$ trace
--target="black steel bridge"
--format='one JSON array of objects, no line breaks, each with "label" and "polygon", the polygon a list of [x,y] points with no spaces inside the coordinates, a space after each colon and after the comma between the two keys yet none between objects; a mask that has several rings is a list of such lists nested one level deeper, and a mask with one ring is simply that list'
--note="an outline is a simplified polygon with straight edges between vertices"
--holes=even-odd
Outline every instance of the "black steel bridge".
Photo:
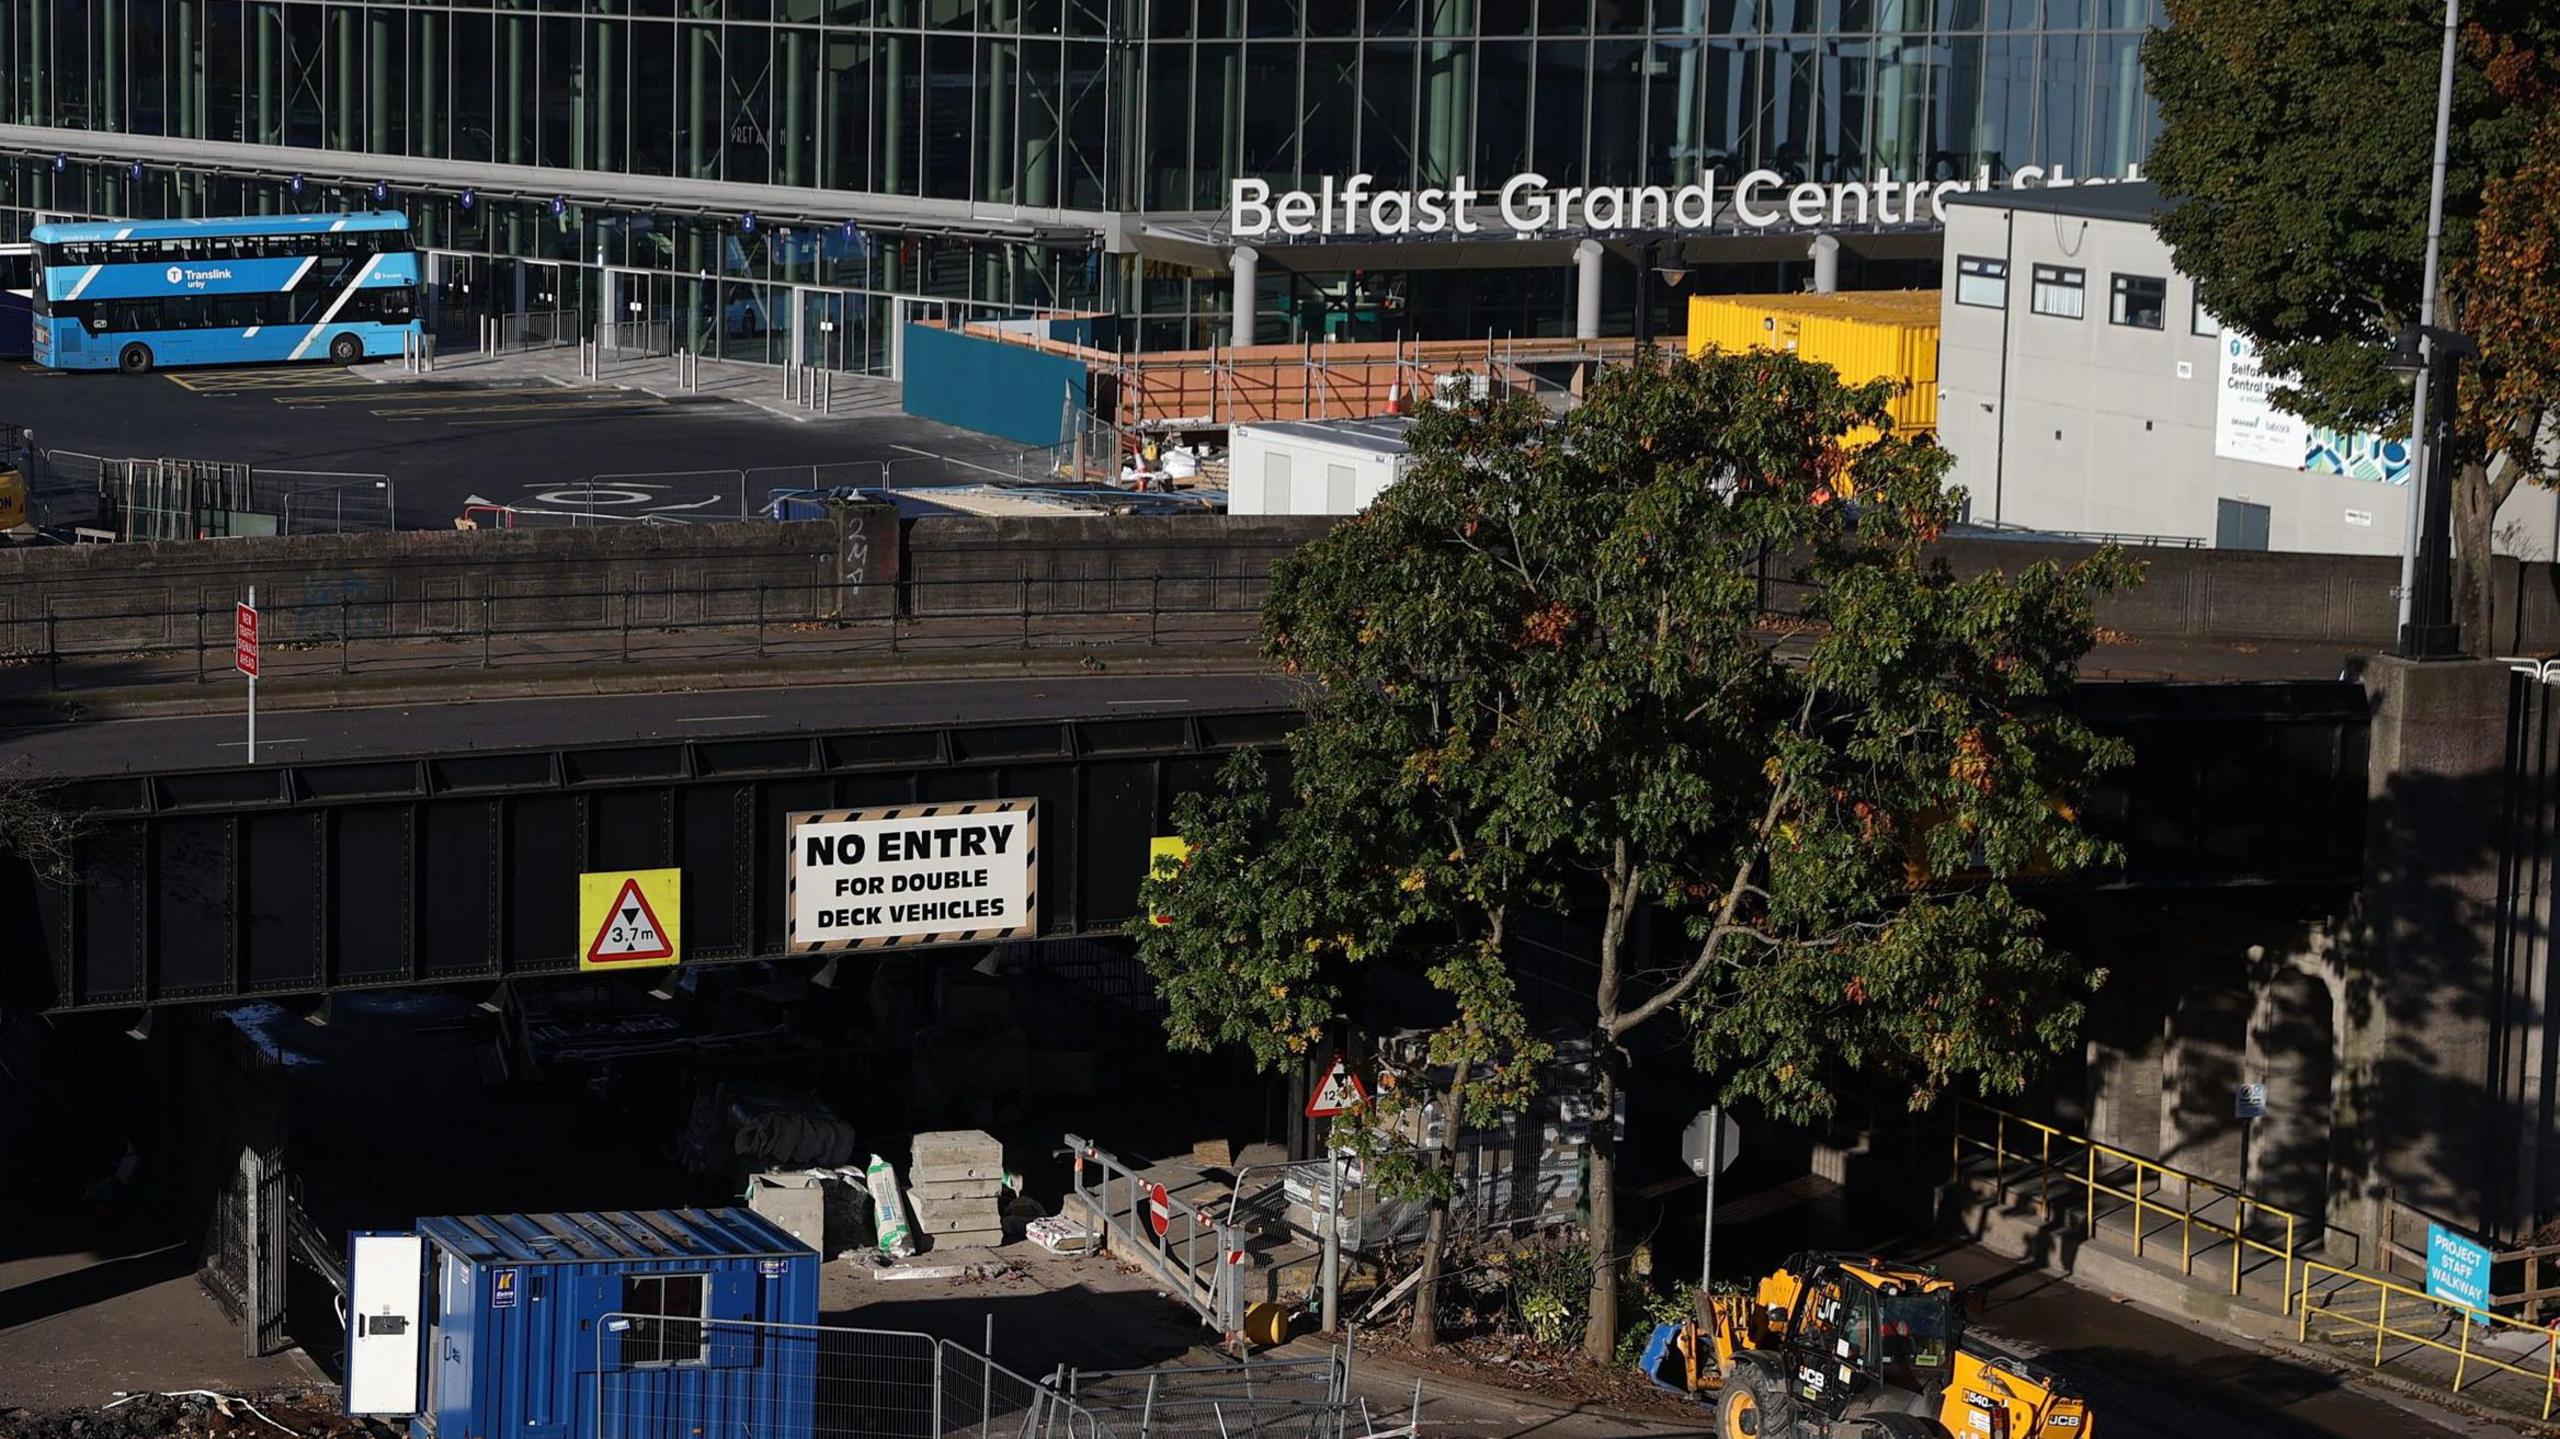
[{"label": "black steel bridge", "polygon": [[[1297,719],[1293,708],[1247,689],[1228,707],[1023,719],[1036,705],[935,725],[582,743],[399,757],[378,754],[218,769],[188,768],[77,779],[58,798],[90,815],[72,881],[50,881],[15,859],[0,859],[0,1006],[22,1013],[114,1010],[400,986],[478,984],[576,974],[579,873],[674,866],[684,872],[683,954],[691,964],[783,959],[785,815],[802,810],[1016,798],[1040,801],[1039,932],[1045,938],[1119,932],[1132,917],[1149,847],[1178,795],[1203,787],[1230,753],[1278,746]],[[2089,816],[2129,850],[2120,871],[2073,880],[2082,889],[2351,888],[2361,877],[2367,715],[2362,687],[2345,681],[2229,684],[2115,683],[2084,685],[2074,703],[2102,728],[2132,739],[2138,759],[2094,797]]]}]

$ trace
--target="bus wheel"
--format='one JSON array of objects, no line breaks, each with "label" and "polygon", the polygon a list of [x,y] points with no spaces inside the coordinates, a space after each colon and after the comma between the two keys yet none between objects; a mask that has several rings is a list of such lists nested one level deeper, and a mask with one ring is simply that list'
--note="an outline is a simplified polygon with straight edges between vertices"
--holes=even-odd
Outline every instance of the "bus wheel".
[{"label": "bus wheel", "polygon": [[145,344],[132,343],[123,348],[119,356],[119,367],[124,373],[137,374],[148,372],[153,366],[153,354]]},{"label": "bus wheel", "polygon": [[361,341],[353,334],[341,334],[332,340],[329,351],[332,361],[343,364],[353,363],[364,355]]}]

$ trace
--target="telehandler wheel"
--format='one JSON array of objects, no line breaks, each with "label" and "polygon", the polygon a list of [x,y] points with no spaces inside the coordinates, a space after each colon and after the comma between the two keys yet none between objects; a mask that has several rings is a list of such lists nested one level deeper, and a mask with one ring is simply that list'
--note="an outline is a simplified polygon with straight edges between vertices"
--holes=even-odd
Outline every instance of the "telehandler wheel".
[{"label": "telehandler wheel", "polygon": [[1768,1380],[1755,1368],[1743,1368],[1728,1378],[1718,1397],[1715,1439],[1795,1439],[1795,1429],[1782,1397],[1774,1400]]}]

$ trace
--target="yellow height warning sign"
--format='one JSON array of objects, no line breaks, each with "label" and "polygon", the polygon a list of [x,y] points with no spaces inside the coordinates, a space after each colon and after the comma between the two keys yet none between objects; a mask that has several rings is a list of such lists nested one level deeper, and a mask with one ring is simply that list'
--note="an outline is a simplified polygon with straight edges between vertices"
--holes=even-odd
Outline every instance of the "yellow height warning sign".
[{"label": "yellow height warning sign", "polygon": [[[1152,836],[1149,842],[1149,875],[1162,879],[1178,872],[1189,857],[1190,845],[1181,836]],[[1169,926],[1172,922],[1171,915],[1157,913],[1150,916],[1150,922],[1158,927]]]},{"label": "yellow height warning sign", "polygon": [[580,969],[592,971],[671,965],[680,962],[681,870],[670,869],[580,874]]}]

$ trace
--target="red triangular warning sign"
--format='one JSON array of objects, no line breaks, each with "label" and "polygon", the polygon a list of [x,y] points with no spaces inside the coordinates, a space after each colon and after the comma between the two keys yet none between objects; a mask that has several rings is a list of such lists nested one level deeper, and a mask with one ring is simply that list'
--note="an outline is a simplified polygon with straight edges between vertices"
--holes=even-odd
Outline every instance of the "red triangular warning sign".
[{"label": "red triangular warning sign", "polygon": [[588,966],[665,961],[676,957],[672,941],[658,921],[637,879],[628,877],[589,944],[586,959]]},{"label": "red triangular warning sign", "polygon": [[1346,1112],[1367,1099],[1367,1091],[1357,1076],[1351,1073],[1338,1055],[1310,1098],[1305,1113],[1310,1118],[1332,1117]]}]

